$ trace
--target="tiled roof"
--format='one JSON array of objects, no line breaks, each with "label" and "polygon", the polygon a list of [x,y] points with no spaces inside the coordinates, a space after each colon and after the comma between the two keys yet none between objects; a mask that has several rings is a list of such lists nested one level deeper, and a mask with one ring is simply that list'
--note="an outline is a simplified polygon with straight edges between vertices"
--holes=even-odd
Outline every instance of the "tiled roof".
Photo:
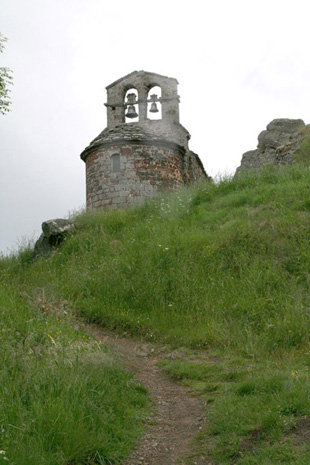
[{"label": "tiled roof", "polygon": [[119,125],[113,128],[106,128],[85,148],[84,153],[85,151],[105,143],[120,141],[129,141],[152,140],[164,141],[170,142],[169,139],[161,135],[156,134],[153,132],[149,131],[134,123],[124,123],[126,124]]}]

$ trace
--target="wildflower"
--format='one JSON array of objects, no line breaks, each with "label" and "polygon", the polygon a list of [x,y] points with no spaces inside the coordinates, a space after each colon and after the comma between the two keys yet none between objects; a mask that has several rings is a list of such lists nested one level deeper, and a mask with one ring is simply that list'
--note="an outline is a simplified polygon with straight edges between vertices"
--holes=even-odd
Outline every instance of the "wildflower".
[{"label": "wildflower", "polygon": [[117,248],[119,240],[118,242],[118,240],[114,240],[110,242],[110,247],[112,250]]}]

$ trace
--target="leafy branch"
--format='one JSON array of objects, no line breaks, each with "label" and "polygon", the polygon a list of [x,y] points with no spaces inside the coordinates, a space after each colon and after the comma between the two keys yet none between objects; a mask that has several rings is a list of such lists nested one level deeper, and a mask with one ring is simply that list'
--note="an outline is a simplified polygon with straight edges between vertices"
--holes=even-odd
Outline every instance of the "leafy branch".
[{"label": "leafy branch", "polygon": [[[13,84],[12,71],[9,67],[0,67],[0,114],[4,115],[5,114],[10,111],[9,107],[11,103],[9,96],[10,90],[8,87]],[[4,48],[5,48],[4,44],[7,40],[0,32],[0,53],[3,53]]]}]

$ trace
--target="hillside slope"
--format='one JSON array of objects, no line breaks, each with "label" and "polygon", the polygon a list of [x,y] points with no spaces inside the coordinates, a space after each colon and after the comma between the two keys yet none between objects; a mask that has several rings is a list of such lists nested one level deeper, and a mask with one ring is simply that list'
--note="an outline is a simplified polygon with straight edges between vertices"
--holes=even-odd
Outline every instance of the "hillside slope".
[{"label": "hillside slope", "polygon": [[223,181],[216,185],[207,182],[197,189],[184,191],[135,209],[107,213],[89,213],[75,217],[77,233],[68,238],[63,247],[48,256],[30,263],[24,269],[25,285],[30,285],[34,279],[40,279],[40,287],[46,286],[46,292],[65,299],[84,317],[108,327],[122,329],[178,344],[187,344],[193,347],[230,346],[252,353],[256,350],[269,352],[303,346],[308,340],[307,328],[309,301],[308,288],[310,251],[309,247],[310,213],[308,168],[295,166],[278,171],[270,169],[234,180]]},{"label": "hillside slope", "polygon": [[216,464],[239,464],[309,463],[310,449],[297,433],[302,423],[307,438],[310,414],[308,369],[310,362],[310,297],[309,293],[310,267],[310,167],[305,165],[295,165],[281,169],[268,168],[256,173],[249,173],[235,180],[224,180],[217,184],[203,183],[199,187],[163,197],[143,206],[125,211],[81,214],[75,217],[76,230],[61,247],[45,257],[33,260],[31,250],[25,250],[17,256],[1,260],[6,277],[26,293],[31,302],[36,302],[43,289],[46,301],[56,306],[62,302],[84,319],[121,332],[168,344],[175,348],[182,346],[190,354],[196,353],[194,362],[190,357],[163,362],[164,369],[202,395],[209,405],[207,410],[208,428],[200,437],[201,452]]}]

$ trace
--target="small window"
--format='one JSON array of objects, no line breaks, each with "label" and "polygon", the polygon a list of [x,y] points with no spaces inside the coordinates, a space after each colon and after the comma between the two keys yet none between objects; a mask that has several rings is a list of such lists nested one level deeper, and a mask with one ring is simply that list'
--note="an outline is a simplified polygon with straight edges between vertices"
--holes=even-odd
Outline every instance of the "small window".
[{"label": "small window", "polygon": [[112,173],[116,173],[120,172],[120,154],[116,153],[117,154],[113,154],[111,158],[112,164]]}]

